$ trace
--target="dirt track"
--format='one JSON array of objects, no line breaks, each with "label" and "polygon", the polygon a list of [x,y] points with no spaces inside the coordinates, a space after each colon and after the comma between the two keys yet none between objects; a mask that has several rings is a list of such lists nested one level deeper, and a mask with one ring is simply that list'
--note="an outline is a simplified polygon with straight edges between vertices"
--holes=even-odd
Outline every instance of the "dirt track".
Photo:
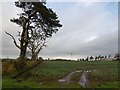
[{"label": "dirt track", "polygon": [[67,83],[67,84],[71,82],[71,78],[75,76],[73,75],[76,73],[82,73],[81,77],[80,75],[80,80],[78,82],[80,85],[81,86],[85,88],[86,87],[87,87],[88,80],[87,79],[87,71],[77,70],[78,71],[74,71],[70,73],[66,76],[64,78],[57,80],[62,83]]}]

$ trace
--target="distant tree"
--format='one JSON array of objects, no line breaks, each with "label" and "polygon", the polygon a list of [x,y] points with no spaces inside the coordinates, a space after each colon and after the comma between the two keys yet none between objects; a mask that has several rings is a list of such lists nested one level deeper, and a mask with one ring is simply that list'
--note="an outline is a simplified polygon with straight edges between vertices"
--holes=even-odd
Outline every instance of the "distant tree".
[{"label": "distant tree", "polygon": [[116,53],[118,54],[115,54],[114,58],[117,60],[120,60],[120,53]]},{"label": "distant tree", "polygon": [[51,58],[48,58],[48,62],[50,59]]},{"label": "distant tree", "polygon": [[83,61],[85,61],[83,57],[82,60]]},{"label": "distant tree", "polygon": [[99,60],[100,59],[98,55],[97,59]]},{"label": "distant tree", "polygon": [[101,56],[101,59],[104,59],[104,56]]},{"label": "distant tree", "polygon": [[46,35],[43,35],[48,38],[48,37],[52,37],[52,34],[57,32],[58,31],[58,27],[62,27],[62,26],[59,22],[58,18],[55,12],[52,11],[52,9],[48,8],[45,6],[45,2],[21,2],[21,0],[17,1],[19,2],[15,2],[15,6],[22,9],[23,12],[17,15],[19,16],[18,18],[14,18],[10,20],[10,21],[19,25],[22,29],[21,33],[20,31],[19,34],[19,38],[18,40],[20,41],[20,45],[18,45],[15,39],[10,33],[7,32],[5,33],[12,37],[13,40],[16,47],[20,49],[20,54],[19,56],[21,60],[24,60],[25,58],[26,53],[29,42],[31,40],[32,36],[32,32],[35,30],[39,30]]},{"label": "distant tree", "polygon": [[40,60],[43,60],[43,58],[41,57],[37,58]]},{"label": "distant tree", "polygon": [[101,55],[99,55],[98,58],[98,60],[101,60]]},{"label": "distant tree", "polygon": [[109,54],[108,57],[109,58],[112,56]]},{"label": "distant tree", "polygon": [[89,57],[88,57],[84,60],[88,61],[89,59]]},{"label": "distant tree", "polygon": [[96,60],[99,58],[96,56],[95,59]]},{"label": "distant tree", "polygon": [[35,60],[39,61],[43,61],[44,59],[41,57],[39,57]]},{"label": "distant tree", "polygon": [[79,60],[82,61],[81,57]]},{"label": "distant tree", "polygon": [[107,57],[108,56],[105,56],[105,60]]},{"label": "distant tree", "polygon": [[77,59],[77,61],[80,61],[80,59]]},{"label": "distant tree", "polygon": [[90,60],[94,59],[91,55]]}]

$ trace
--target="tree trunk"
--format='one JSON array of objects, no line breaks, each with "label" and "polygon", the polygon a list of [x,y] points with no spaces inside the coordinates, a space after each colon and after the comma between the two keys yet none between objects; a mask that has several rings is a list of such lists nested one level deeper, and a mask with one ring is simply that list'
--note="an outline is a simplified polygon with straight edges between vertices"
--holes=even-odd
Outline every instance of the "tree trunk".
[{"label": "tree trunk", "polygon": [[28,27],[29,25],[25,18],[24,19],[23,25],[22,28],[23,26],[23,31],[21,35],[21,39],[20,46],[21,47],[20,52],[20,59],[23,60],[25,59],[26,53],[28,42],[28,37],[29,39],[28,32]]},{"label": "tree trunk", "polygon": [[20,59],[23,60],[25,59],[26,51],[26,47],[22,47],[20,50]]},{"label": "tree trunk", "polygon": [[32,53],[32,58],[30,59],[35,60],[37,59],[37,54],[36,56],[35,52]]}]

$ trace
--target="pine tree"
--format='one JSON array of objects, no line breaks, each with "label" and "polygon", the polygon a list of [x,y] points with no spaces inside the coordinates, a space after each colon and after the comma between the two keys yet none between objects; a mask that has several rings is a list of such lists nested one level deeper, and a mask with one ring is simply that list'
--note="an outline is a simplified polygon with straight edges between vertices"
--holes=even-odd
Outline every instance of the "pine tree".
[{"label": "pine tree", "polygon": [[[15,23],[21,27],[22,29],[23,30],[19,33],[19,37],[20,45],[18,45],[15,39],[10,33],[6,32],[9,36],[11,36],[14,41],[15,46],[20,49],[20,56],[19,54],[20,59],[24,60],[26,55],[27,48],[30,43],[28,42],[31,42],[33,38],[33,34],[34,30],[39,31],[39,38],[43,38],[41,39],[42,41],[44,36],[45,40],[47,38],[52,37],[53,33],[56,33],[58,31],[59,27],[63,27],[62,26],[60,23],[56,14],[52,9],[48,8],[45,5],[47,4],[44,2],[21,2],[20,0],[17,2],[15,2],[15,6],[21,9],[22,9],[22,13],[18,14],[19,16],[18,18],[14,18],[10,20],[11,22]],[[35,45],[35,43],[32,44]]]}]

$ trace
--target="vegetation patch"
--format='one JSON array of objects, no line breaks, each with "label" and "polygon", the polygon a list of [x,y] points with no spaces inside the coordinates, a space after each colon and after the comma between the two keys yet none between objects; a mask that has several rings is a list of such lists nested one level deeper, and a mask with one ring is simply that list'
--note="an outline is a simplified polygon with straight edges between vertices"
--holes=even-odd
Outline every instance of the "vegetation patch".
[{"label": "vegetation patch", "polygon": [[[7,88],[16,87],[28,87],[35,88],[33,87],[46,88],[73,88],[71,87],[78,88],[82,88],[78,82],[79,82],[82,72],[78,72],[74,74],[71,78],[71,82],[67,84],[63,83],[60,83],[58,80],[64,77],[70,73],[71,72],[79,70],[85,70],[92,71],[87,73],[88,74],[88,78],[89,82],[87,87],[90,88],[117,88],[118,86],[118,62],[114,61],[103,61],[99,62],[95,61],[96,62],[78,61],[80,62],[74,61],[43,61],[42,63],[38,65],[21,75],[16,79],[11,78],[11,74],[5,74],[3,77],[3,87],[9,87]],[[14,72],[12,75],[16,75]],[[4,75],[4,72],[3,73]]]}]

